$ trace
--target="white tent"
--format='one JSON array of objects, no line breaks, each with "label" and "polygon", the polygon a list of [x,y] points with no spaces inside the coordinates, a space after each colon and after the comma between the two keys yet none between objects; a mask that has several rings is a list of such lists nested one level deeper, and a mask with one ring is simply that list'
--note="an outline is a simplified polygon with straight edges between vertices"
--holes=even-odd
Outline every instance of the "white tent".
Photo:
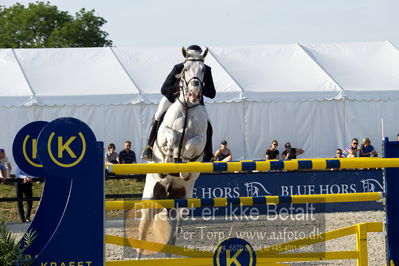
[{"label": "white tent", "polygon": [[[399,106],[399,50],[389,42],[302,45],[304,44],[231,47],[211,47],[205,63],[211,66],[217,92],[216,99],[205,99],[214,130],[213,145],[217,150],[221,139],[227,139],[235,159],[261,159],[273,138],[279,140],[281,153],[286,141],[305,150],[304,158],[333,156],[336,148],[347,146],[353,137],[369,137],[377,150],[381,155],[382,117],[384,122],[384,134],[392,139],[399,131],[399,124],[396,113]],[[11,149],[14,136],[23,125],[36,120],[50,121],[58,117],[71,116],[83,120],[92,128],[98,139],[107,143],[114,142],[120,150],[125,139],[133,140],[133,148],[138,156],[144,146],[148,127],[160,97],[160,87],[174,64],[182,61],[180,47],[136,48],[113,48],[22,49],[0,49],[0,118],[2,122],[0,133],[0,146],[5,148],[11,158]]]}]

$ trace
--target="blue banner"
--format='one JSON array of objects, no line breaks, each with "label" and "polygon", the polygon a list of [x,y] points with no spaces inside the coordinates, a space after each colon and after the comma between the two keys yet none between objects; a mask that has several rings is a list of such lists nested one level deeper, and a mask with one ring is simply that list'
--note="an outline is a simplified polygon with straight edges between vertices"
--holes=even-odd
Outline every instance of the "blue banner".
[{"label": "blue banner", "polygon": [[[383,176],[381,170],[342,170],[340,171],[314,171],[292,172],[288,171],[276,172],[243,173],[209,174],[201,174],[195,184],[193,197],[202,198],[245,197],[249,196],[251,197],[273,195],[296,195],[327,194],[369,192],[383,192]],[[352,203],[338,203],[316,204],[317,212],[331,212],[354,211],[383,210],[383,204],[378,202],[354,202]],[[267,211],[265,206],[257,207],[262,214]]]}]

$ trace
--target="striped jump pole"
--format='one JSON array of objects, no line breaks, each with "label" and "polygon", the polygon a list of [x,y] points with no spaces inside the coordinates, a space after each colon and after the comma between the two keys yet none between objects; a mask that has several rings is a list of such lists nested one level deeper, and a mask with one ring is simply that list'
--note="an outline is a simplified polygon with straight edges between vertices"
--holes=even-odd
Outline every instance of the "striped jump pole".
[{"label": "striped jump pole", "polygon": [[211,207],[242,206],[270,205],[287,204],[333,203],[346,202],[378,201],[385,198],[382,192],[370,192],[368,193],[357,193],[335,194],[309,195],[274,196],[247,197],[227,198],[202,198],[178,199],[156,200],[117,201],[106,201],[105,206],[106,210],[157,209],[166,208],[175,208],[186,207],[190,208]]},{"label": "striped jump pole", "polygon": [[336,169],[370,168],[395,168],[399,167],[399,158],[369,158],[364,158],[320,159],[306,159],[284,160],[252,161],[222,162],[202,162],[174,163],[157,163],[135,164],[115,164],[108,167],[108,171],[118,175],[157,173],[193,172],[209,173],[220,172],[253,171],[286,170],[313,170]]}]

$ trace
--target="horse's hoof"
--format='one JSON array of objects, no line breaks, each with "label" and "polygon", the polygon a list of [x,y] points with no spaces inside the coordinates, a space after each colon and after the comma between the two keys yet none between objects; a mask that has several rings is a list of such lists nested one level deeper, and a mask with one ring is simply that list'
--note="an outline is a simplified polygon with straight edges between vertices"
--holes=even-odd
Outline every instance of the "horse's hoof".
[{"label": "horse's hoof", "polygon": [[141,156],[142,159],[148,161],[154,161],[152,148],[149,146],[147,146],[144,150]]}]

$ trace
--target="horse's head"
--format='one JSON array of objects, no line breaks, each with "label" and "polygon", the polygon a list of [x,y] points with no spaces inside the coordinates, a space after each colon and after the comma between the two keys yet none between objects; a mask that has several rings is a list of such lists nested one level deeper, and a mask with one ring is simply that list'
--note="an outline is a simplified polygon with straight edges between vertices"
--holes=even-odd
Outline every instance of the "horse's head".
[{"label": "horse's head", "polygon": [[182,70],[181,81],[182,95],[187,103],[198,103],[202,95],[202,89],[204,85],[204,78],[205,68],[204,59],[208,52],[208,48],[206,48],[204,52],[196,50],[188,50],[183,47],[182,51],[185,58],[183,72]]}]

